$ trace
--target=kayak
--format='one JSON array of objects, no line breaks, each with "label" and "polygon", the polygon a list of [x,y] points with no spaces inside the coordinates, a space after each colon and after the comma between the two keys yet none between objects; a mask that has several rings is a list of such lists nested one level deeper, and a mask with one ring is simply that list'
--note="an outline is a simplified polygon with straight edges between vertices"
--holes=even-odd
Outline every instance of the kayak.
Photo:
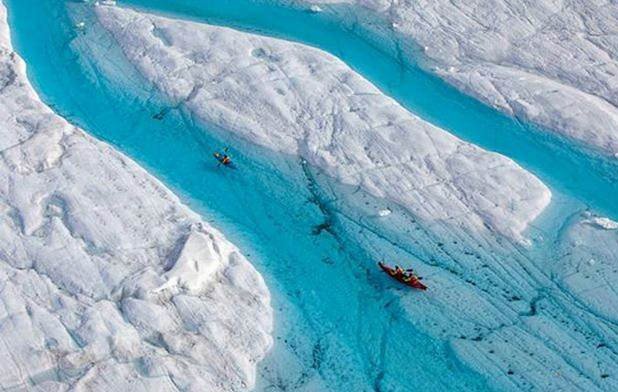
[{"label": "kayak", "polygon": [[389,276],[403,284],[416,289],[423,290],[427,290],[427,286],[426,286],[420,281],[418,277],[414,276],[410,279],[408,281],[404,280],[404,276],[401,274],[396,274],[394,268],[388,266],[381,262],[378,263],[378,264],[382,270],[388,274]]},{"label": "kayak", "polygon": [[222,165],[231,168],[233,168],[233,166],[232,162],[227,155],[222,154],[218,152],[215,152],[213,155],[216,160]]}]

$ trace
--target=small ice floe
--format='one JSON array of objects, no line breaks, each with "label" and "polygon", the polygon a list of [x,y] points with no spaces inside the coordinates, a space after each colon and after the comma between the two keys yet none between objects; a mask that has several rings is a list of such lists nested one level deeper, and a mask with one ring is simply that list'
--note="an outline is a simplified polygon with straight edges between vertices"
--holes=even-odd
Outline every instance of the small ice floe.
[{"label": "small ice floe", "polygon": [[85,22],[80,22],[75,25],[76,27],[76,28],[80,29],[84,29],[86,25]]},{"label": "small ice floe", "polygon": [[618,159],[618,152],[614,154],[614,156],[617,160]]},{"label": "small ice floe", "polygon": [[96,5],[109,6],[114,6],[116,5],[116,1],[114,0],[100,0],[95,3]]},{"label": "small ice floe", "polygon": [[587,219],[583,221],[582,222],[601,229],[608,230],[614,230],[618,229],[618,222],[617,222],[605,217],[595,217],[593,218]]},{"label": "small ice floe", "polygon": [[316,5],[312,5],[311,7],[310,5],[309,11],[312,13],[318,13],[322,12],[322,8],[320,6]]},{"label": "small ice floe", "polygon": [[589,259],[588,263],[591,267],[592,266],[596,263],[595,259],[591,258],[592,259]]},{"label": "small ice floe", "polygon": [[384,209],[379,210],[378,214],[380,217],[384,217],[389,215],[393,212],[388,208]]}]

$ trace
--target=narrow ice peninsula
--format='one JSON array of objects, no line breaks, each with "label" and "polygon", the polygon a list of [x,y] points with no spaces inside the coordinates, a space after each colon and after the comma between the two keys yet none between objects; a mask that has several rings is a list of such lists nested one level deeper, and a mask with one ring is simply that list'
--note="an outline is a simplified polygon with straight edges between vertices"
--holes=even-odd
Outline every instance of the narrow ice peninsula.
[{"label": "narrow ice peninsula", "polygon": [[175,104],[182,104],[203,122],[237,134],[250,141],[284,153],[299,155],[340,182],[361,187],[373,195],[395,201],[427,221],[441,220],[472,229],[488,227],[511,238],[523,240],[522,233],[547,205],[551,197],[550,190],[535,177],[504,156],[488,152],[461,140],[410,113],[338,59],[327,53],[304,45],[249,34],[225,28],[169,19],[118,7],[97,7],[96,11],[103,26],[111,32],[131,62]]},{"label": "narrow ice peninsula", "polygon": [[235,246],[186,207],[171,192],[132,161],[66,122],[42,103],[25,78],[25,65],[11,47],[5,6],[0,4],[0,247],[0,387],[5,390],[130,390],[137,391],[198,390],[205,391],[244,390],[253,386],[256,365],[271,345],[272,313],[269,293],[262,279]]}]

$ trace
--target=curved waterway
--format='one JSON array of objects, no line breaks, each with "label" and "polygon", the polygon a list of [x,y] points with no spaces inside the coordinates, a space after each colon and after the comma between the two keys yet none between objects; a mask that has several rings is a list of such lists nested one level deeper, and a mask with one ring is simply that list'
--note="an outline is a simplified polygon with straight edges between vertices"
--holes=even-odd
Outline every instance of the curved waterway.
[{"label": "curved waterway", "polygon": [[216,1],[194,0],[126,0],[121,3],[152,12],[157,12],[300,42],[323,49],[338,57],[412,112],[461,138],[484,148],[507,156],[535,174],[555,192],[567,194],[595,211],[618,219],[618,164],[565,141],[547,131],[505,115],[464,94],[417,66],[409,55],[414,50],[403,50],[409,43],[402,43],[401,37],[375,34],[363,26],[372,22],[379,26],[381,22],[367,17],[361,23],[357,21],[359,15],[347,5],[323,6],[325,12],[313,13],[306,9],[280,6],[275,1],[229,0]]},{"label": "curved waterway", "polygon": [[[352,202],[341,201],[344,190],[294,158],[277,155],[240,140],[233,140],[223,131],[195,124],[189,113],[171,105],[129,65],[108,35],[99,29],[88,4],[52,0],[7,0],[14,44],[27,63],[29,77],[45,102],[66,118],[131,156],[180,194],[194,208],[223,231],[229,239],[238,245],[263,275],[272,292],[276,318],[275,347],[260,367],[257,390],[453,390],[487,390],[484,378],[462,365],[446,341],[425,336],[399,302],[400,297],[422,300],[422,294],[402,290],[376,270],[374,260],[381,257],[419,260],[442,268],[451,264],[433,245],[439,241],[394,206],[393,216],[401,221],[390,232],[371,220],[359,205],[374,211],[384,202],[356,193]],[[611,164],[500,114],[457,92],[432,76],[379,50],[359,35],[324,16],[283,7],[245,1],[132,0],[127,3],[218,24],[247,29],[313,44],[342,58],[409,109],[465,139],[511,157],[540,176],[551,188],[615,217],[618,207],[618,183],[612,176]],[[238,170],[224,170],[213,165],[211,152],[231,142]],[[419,235],[410,243],[397,230],[402,227],[414,227]],[[86,22],[84,31],[75,27],[76,21]]]},{"label": "curved waterway", "polygon": [[269,357],[261,365],[257,389],[262,390],[407,390],[412,379],[415,387],[430,390],[485,390],[484,380],[460,364],[445,342],[429,338],[402,316],[396,299],[401,290],[376,270],[373,260],[378,256],[356,245],[357,241],[340,228],[326,206],[310,171],[293,159],[282,157],[236,141],[234,154],[239,170],[222,170],[214,165],[210,152],[222,146],[218,131],[195,126],[189,116],[176,108],[168,108],[163,119],[155,119],[167,103],[111,47],[105,55],[109,62],[93,62],[100,54],[89,52],[88,40],[104,40],[105,36],[95,34],[82,36],[68,10],[92,27],[95,23],[89,8],[81,4],[61,1],[18,0],[7,1],[14,44],[27,63],[29,77],[45,102],[66,118],[130,155],[171,187],[242,249],[264,277],[272,292],[276,318],[275,345]]}]

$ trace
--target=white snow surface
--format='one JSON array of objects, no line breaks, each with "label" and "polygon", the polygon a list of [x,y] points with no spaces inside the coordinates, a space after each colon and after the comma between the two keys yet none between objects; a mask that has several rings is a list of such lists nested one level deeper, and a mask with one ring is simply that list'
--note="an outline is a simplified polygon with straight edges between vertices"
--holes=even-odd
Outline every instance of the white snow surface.
[{"label": "white snow surface", "polygon": [[129,159],[59,117],[41,102],[26,79],[25,65],[11,47],[5,6],[0,3],[0,364],[0,388],[4,390],[92,390],[173,391],[178,389],[200,391],[247,390],[254,384],[256,364],[271,346],[272,313],[269,293],[260,275],[230,242],[186,207],[164,186]]},{"label": "white snow surface", "polygon": [[170,19],[117,7],[98,7],[96,12],[103,26],[111,32],[129,59],[145,77],[178,104],[182,104],[200,120],[277,151],[298,155],[343,183],[361,187],[373,195],[395,201],[428,222],[445,221],[459,226],[481,230],[486,227],[520,241],[525,228],[549,203],[552,194],[539,180],[506,157],[485,151],[461,140],[411,114],[338,59],[323,51],[300,44],[244,33],[226,28]]},{"label": "white snow surface", "polygon": [[415,1],[370,0],[285,0],[289,3],[313,5],[320,4],[350,4],[357,7],[355,12],[344,11],[341,16],[347,19],[364,18],[368,12],[385,23],[365,23],[385,32],[393,30],[419,45],[429,66],[439,75],[460,89],[508,113],[534,122],[611,157],[618,153],[618,33],[618,3],[610,0],[525,0],[519,1],[447,0]]}]

